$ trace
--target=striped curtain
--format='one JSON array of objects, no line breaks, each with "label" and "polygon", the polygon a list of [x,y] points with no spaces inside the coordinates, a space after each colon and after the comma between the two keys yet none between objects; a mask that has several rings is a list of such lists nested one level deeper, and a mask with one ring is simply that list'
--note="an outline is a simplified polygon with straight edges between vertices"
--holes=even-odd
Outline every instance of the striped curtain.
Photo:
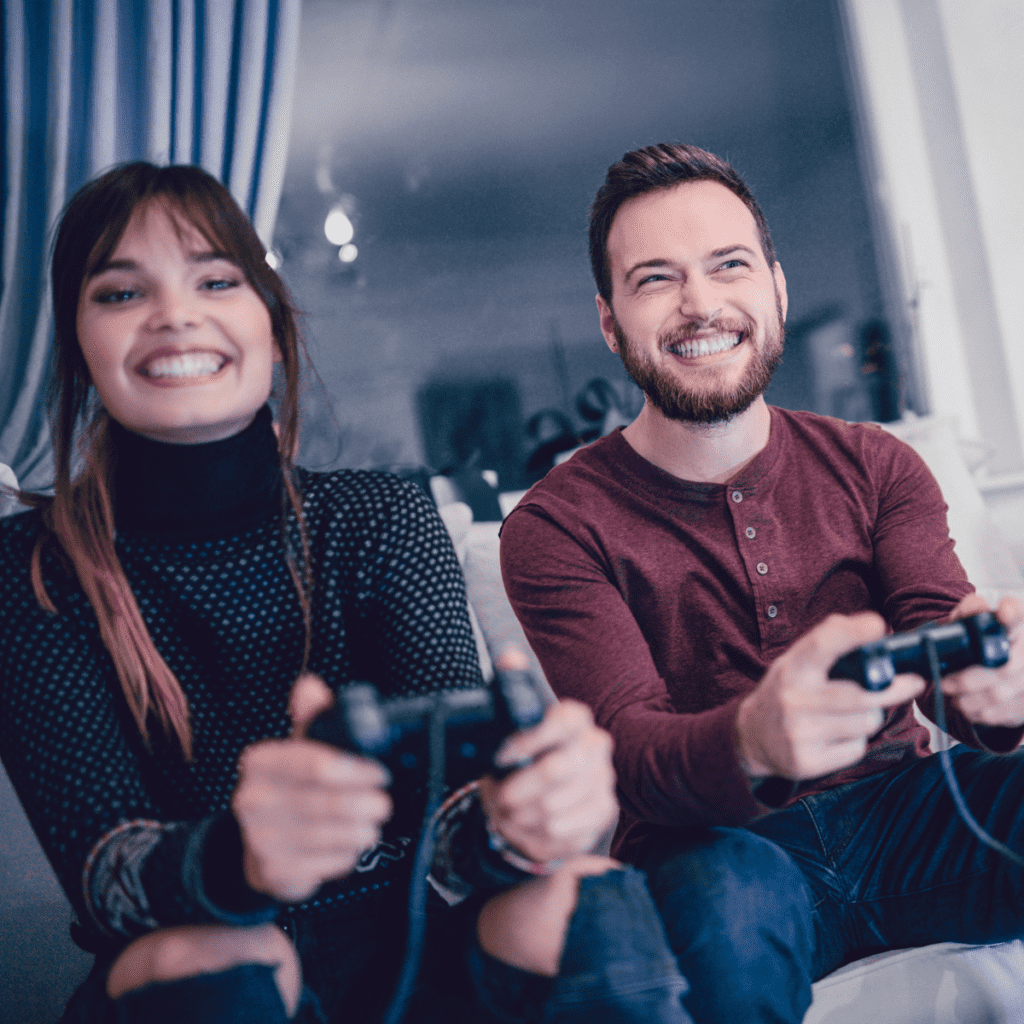
[{"label": "striped curtain", "polygon": [[0,462],[12,467],[23,488],[42,488],[51,482],[50,446],[43,402],[52,329],[47,278],[47,249],[58,214],[78,187],[115,163],[133,159],[201,165],[227,185],[269,247],[284,173],[298,35],[301,0],[3,0],[2,19],[4,76],[0,101],[4,123],[0,169],[3,199],[0,262]]}]

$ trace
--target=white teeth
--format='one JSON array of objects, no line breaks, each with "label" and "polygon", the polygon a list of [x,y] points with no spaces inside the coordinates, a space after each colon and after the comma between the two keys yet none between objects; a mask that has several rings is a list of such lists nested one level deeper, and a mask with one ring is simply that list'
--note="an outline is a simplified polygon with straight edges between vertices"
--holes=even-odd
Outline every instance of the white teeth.
[{"label": "white teeth", "polygon": [[143,369],[143,373],[149,377],[160,378],[174,377],[187,378],[207,376],[216,373],[224,364],[225,358],[218,354],[206,352],[193,352],[184,354],[157,358],[148,363]]},{"label": "white teeth", "polygon": [[741,335],[737,333],[718,334],[693,341],[682,342],[676,345],[670,346],[670,351],[685,358],[694,358],[700,356],[715,354],[734,347],[739,342]]}]

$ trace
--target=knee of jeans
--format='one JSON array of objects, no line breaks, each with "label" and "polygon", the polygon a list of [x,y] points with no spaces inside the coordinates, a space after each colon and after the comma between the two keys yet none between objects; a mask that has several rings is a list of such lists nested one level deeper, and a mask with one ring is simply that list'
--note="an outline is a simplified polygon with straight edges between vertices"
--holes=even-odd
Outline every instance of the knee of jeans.
[{"label": "knee of jeans", "polygon": [[272,923],[247,928],[218,925],[188,925],[157,930],[137,939],[124,949],[112,965],[107,978],[107,994],[114,999],[150,984],[172,982],[196,975],[216,973],[247,964],[264,964],[273,968],[276,982],[289,1013],[294,1012],[301,986],[301,970],[296,952],[285,934]]},{"label": "knee of jeans", "polygon": [[726,941],[731,934],[740,946],[747,945],[752,934],[786,934],[788,942],[808,942],[811,930],[811,904],[803,875],[787,853],[775,844],[744,829],[709,829],[699,840],[667,838],[654,848],[641,865],[647,873],[650,891],[663,916],[670,937],[684,919],[692,933],[709,928]]}]

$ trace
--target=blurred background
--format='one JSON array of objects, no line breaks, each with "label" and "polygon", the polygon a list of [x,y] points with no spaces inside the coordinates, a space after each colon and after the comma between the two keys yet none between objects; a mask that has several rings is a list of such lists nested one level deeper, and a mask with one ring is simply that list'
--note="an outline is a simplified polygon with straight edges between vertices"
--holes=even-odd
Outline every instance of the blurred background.
[{"label": "blurred background", "polygon": [[502,490],[525,486],[552,464],[546,455],[638,411],[642,399],[600,337],[586,249],[586,211],[608,165],[631,148],[659,141],[688,141],[727,157],[745,178],[766,212],[790,291],[787,355],[768,396],[777,404],[857,419],[897,419],[904,408],[921,408],[908,338],[889,327],[855,126],[855,111],[840,7],[829,0],[727,0],[717,3],[670,0],[506,0],[502,4],[457,0],[304,0],[287,168],[273,243],[279,267],[305,314],[306,339],[324,387],[309,382],[303,461],[312,466],[421,464],[443,471],[471,461],[498,471]]}]

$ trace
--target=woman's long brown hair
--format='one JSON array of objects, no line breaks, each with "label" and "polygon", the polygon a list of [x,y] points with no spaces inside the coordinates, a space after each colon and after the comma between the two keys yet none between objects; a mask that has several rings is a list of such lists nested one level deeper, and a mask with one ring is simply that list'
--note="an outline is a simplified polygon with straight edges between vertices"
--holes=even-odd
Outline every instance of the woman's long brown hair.
[{"label": "woman's long brown hair", "polygon": [[[43,583],[42,550],[51,539],[69,561],[97,617],[102,638],[112,658],[130,710],[148,746],[148,717],[154,713],[168,737],[175,737],[187,761],[193,755],[188,703],[180,684],[153,643],[116,552],[112,497],[113,459],[107,413],[98,402],[77,337],[76,324],[80,296],[87,280],[110,258],[136,209],[157,202],[179,228],[192,227],[239,266],[270,312],[273,335],[281,352],[285,384],[279,400],[279,454],[284,488],[282,526],[286,561],[301,603],[305,627],[304,668],[310,650],[312,581],[307,534],[292,459],[297,444],[301,344],[287,287],[265,261],[265,251],[252,226],[224,186],[198,166],[156,167],[140,161],[115,168],[81,189],[66,207],[53,244],[52,287],[55,323],[54,360],[48,395],[55,464],[54,497],[27,496],[42,510],[43,529],[32,553],[31,571],[35,597],[44,610],[57,613]],[[289,509],[298,525],[299,553],[289,539]],[[81,470],[72,478],[76,462]]]}]

